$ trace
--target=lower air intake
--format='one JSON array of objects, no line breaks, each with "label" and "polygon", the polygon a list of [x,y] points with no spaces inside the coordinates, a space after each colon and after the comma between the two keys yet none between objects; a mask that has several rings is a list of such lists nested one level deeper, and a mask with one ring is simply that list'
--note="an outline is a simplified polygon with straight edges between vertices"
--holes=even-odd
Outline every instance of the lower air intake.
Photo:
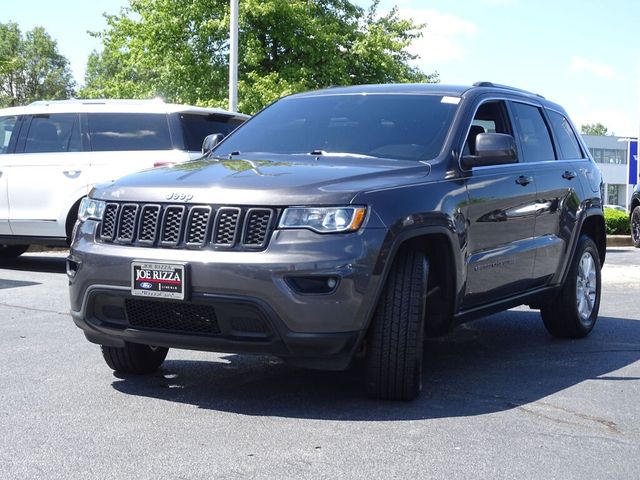
[{"label": "lower air intake", "polygon": [[127,299],[125,303],[126,313],[130,327],[148,330],[154,330],[177,333],[208,335],[217,335],[221,333],[214,308],[206,305],[134,299]]}]

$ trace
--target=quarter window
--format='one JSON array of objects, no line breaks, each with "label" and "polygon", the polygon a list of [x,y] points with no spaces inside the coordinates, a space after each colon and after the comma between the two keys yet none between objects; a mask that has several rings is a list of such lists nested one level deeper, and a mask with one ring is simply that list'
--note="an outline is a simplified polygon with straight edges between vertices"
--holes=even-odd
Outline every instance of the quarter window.
[{"label": "quarter window", "polygon": [[89,113],[88,118],[88,123],[91,141],[91,150],[96,151],[130,151],[153,150],[171,150],[172,144],[166,114],[110,113]]},{"label": "quarter window", "polygon": [[556,158],[548,129],[540,108],[526,104],[514,102],[512,108],[514,114],[517,133],[522,151],[522,157],[525,162],[533,162],[555,160]]},{"label": "quarter window", "polygon": [[552,129],[558,142],[560,149],[560,155],[562,159],[578,159],[583,158],[583,154],[571,125],[563,115],[553,111],[548,111]]},{"label": "quarter window", "polygon": [[226,136],[234,130],[239,125],[244,121],[240,118],[213,114],[208,115],[194,114],[180,114],[180,118],[187,150],[192,151],[200,151],[205,137],[210,134],[220,133]]},{"label": "quarter window", "polygon": [[68,114],[53,114],[33,115],[26,138],[24,149],[24,153],[72,152],[81,150],[81,146],[78,119],[78,115],[70,113]]}]

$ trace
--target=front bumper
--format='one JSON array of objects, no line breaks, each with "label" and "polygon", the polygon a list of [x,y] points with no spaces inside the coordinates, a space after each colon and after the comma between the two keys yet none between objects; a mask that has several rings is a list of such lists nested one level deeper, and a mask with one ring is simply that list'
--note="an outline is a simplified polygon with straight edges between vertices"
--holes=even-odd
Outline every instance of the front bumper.
[{"label": "front bumper", "polygon": [[[365,333],[373,310],[380,280],[373,267],[387,230],[374,228],[343,235],[321,235],[305,230],[275,231],[267,249],[259,252],[192,250],[135,247],[95,242],[96,222],[88,221],[79,225],[69,259],[72,318],[91,342],[120,347],[125,341],[177,348],[240,353],[268,353],[283,357],[300,366],[339,369],[348,365]],[[189,270],[188,301],[146,300],[130,295],[131,264],[133,260],[185,263]],[[204,332],[156,323],[140,325],[133,317],[132,309],[147,311],[156,320],[169,311],[177,319],[212,316],[216,325],[215,331]],[[339,279],[335,290],[326,294],[302,294],[294,289],[288,280],[293,276],[321,276]]]}]

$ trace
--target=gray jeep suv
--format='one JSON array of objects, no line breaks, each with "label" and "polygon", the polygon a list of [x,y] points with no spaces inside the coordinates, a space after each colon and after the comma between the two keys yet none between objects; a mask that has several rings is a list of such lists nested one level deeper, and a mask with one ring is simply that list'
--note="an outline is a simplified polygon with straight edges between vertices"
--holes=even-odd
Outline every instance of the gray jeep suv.
[{"label": "gray jeep suv", "polygon": [[605,232],[601,199],[602,177],[563,109],[540,96],[483,81],[471,87],[436,85],[375,85],[328,89],[286,97],[272,104],[216,146],[207,158],[135,174],[94,189],[81,206],[68,262],[72,316],[89,341],[100,344],[107,364],[117,372],[152,373],[161,365],[169,347],[226,352],[270,353],[302,367],[343,370],[357,358],[363,359],[366,389],[374,397],[409,400],[420,393],[424,336],[443,334],[464,321],[522,304],[540,309],[546,329],[555,337],[585,337],[596,323],[600,298],[600,269],[605,257]]}]

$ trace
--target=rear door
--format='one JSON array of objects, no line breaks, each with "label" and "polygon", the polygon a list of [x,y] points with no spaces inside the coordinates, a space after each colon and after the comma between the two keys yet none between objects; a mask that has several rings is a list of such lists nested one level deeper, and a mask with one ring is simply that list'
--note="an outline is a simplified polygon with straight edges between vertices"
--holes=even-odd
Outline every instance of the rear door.
[{"label": "rear door", "polygon": [[6,157],[1,168],[7,177],[10,227],[14,235],[31,236],[64,237],[66,233],[66,217],[71,204],[86,192],[88,175],[89,159],[87,153],[82,151],[79,123],[79,115],[75,113],[56,113],[25,116],[14,154]]},{"label": "rear door", "polygon": [[166,113],[88,112],[83,118],[91,151],[91,171],[89,183],[93,184],[115,180],[125,175],[156,166],[184,161],[189,158],[187,154],[177,148],[171,134]]},{"label": "rear door", "polygon": [[[474,167],[467,181],[468,197],[467,216],[469,224],[468,229],[467,277],[462,308],[470,308],[516,294],[530,287],[535,255],[533,243],[536,209],[536,188],[533,167],[520,161],[516,164]],[[505,100],[491,100],[484,101],[477,109],[462,151],[474,154],[475,136],[479,133],[501,133],[515,135]]]},{"label": "rear door", "polygon": [[[537,108],[535,114],[541,130],[544,124],[548,134],[552,134],[555,140],[556,158],[538,158],[536,162],[536,180],[538,188],[538,213],[536,221],[535,234],[537,249],[534,273],[534,281],[536,285],[545,285],[560,268],[560,261],[568,256],[571,243],[571,236],[575,229],[582,190],[579,174],[581,159],[585,157],[570,123],[562,113]],[[516,109],[523,109],[515,104]]]},{"label": "rear door", "polygon": [[8,183],[8,166],[13,162],[14,150],[22,118],[15,115],[11,116],[4,116],[0,117],[0,235],[7,235],[11,234],[9,222]]}]

